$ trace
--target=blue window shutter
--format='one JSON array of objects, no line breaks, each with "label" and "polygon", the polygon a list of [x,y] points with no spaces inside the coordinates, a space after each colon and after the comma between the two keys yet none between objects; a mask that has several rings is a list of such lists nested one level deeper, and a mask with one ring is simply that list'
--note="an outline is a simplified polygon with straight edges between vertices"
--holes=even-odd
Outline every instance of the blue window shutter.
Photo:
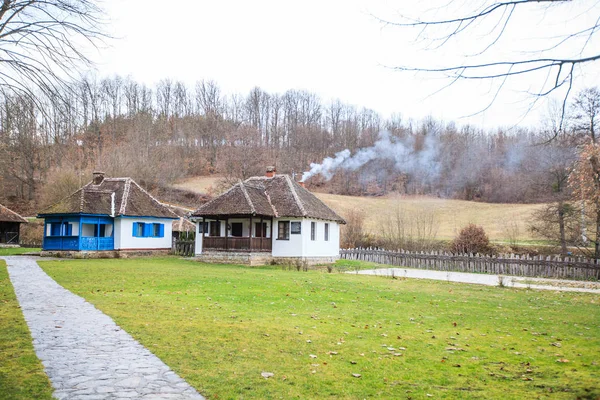
[{"label": "blue window shutter", "polygon": [[65,236],[72,236],[72,224],[68,223],[65,223],[66,230],[65,234],[67,235]]},{"label": "blue window shutter", "polygon": [[131,225],[133,225],[133,230],[132,235],[133,237],[137,237],[137,227],[138,223],[136,222],[135,222]]},{"label": "blue window shutter", "polygon": [[159,224],[159,237],[164,237],[164,224]]},{"label": "blue window shutter", "polygon": [[51,236],[60,236],[61,234],[61,224],[59,223],[51,223]]},{"label": "blue window shutter", "polygon": [[144,223],[143,226],[143,232],[144,232],[143,236],[145,237],[149,237],[153,236],[152,233],[152,224]]}]

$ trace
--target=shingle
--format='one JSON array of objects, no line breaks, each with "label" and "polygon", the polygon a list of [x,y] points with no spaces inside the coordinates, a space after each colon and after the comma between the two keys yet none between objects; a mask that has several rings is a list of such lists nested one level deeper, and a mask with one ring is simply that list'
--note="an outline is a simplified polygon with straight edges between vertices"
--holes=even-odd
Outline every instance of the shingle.
[{"label": "shingle", "polygon": [[278,217],[304,217],[336,221],[342,224],[346,221],[310,192],[295,182],[288,175],[276,175],[272,178],[264,177],[253,177],[237,184],[224,194],[203,205],[194,212],[192,216],[225,216],[234,214],[241,215],[258,215]]},{"label": "shingle", "polygon": [[0,204],[0,222],[10,222],[27,223],[28,221],[15,212]]},{"label": "shingle", "polygon": [[98,186],[90,182],[71,195],[44,210],[39,214],[89,214],[112,215],[113,193],[114,195],[114,213],[117,217],[121,215],[130,216],[142,216],[172,218],[178,218],[175,214],[153,197],[130,178],[105,178]]}]

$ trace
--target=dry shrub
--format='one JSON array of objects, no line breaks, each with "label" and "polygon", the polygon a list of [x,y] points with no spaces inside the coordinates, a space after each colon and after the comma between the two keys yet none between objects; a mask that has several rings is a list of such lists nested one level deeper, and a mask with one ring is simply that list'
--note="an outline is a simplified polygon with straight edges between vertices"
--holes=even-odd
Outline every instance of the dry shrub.
[{"label": "dry shrub", "polygon": [[29,221],[31,222],[25,224],[21,224],[20,233],[20,243],[22,246],[33,247],[41,247],[42,243],[44,224],[42,220]]},{"label": "dry shrub", "polygon": [[365,242],[366,235],[364,231],[364,227],[365,213],[356,209],[350,209],[344,216],[347,223],[341,226],[341,248],[353,248],[365,246]]},{"label": "dry shrub", "polygon": [[483,228],[472,223],[464,227],[463,227],[451,245],[451,249],[452,253],[485,254],[489,254],[493,251],[490,246],[489,239]]},{"label": "dry shrub", "polygon": [[385,247],[392,250],[400,249],[414,251],[432,250],[436,247],[438,243],[436,239],[439,222],[436,214],[424,210],[412,213],[406,212],[399,206],[391,217],[387,217],[381,224],[382,230],[382,239]]}]

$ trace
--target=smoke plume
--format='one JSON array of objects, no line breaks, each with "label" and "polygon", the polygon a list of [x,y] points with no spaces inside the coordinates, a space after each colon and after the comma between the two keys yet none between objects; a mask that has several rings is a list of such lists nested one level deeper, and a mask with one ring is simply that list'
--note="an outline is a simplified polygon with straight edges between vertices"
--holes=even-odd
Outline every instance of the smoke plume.
[{"label": "smoke plume", "polygon": [[430,179],[436,177],[439,173],[439,163],[437,159],[439,151],[439,143],[436,135],[426,135],[421,149],[415,151],[415,138],[411,136],[402,140],[392,136],[386,131],[382,131],[373,146],[359,149],[352,155],[351,151],[347,149],[336,153],[334,157],[327,157],[320,164],[311,163],[310,170],[303,173],[301,182],[319,173],[328,181],[335,175],[336,171],[343,170],[355,171],[369,162],[379,160],[385,160],[393,162],[396,170],[405,173],[413,173],[418,172]]}]

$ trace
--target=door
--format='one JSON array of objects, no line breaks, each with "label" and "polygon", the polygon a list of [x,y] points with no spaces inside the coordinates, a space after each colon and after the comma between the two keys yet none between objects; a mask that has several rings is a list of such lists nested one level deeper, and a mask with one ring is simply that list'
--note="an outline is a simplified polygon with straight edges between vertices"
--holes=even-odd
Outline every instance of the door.
[{"label": "door", "polygon": [[240,222],[238,223],[231,223],[231,236],[236,237],[242,237],[243,228],[243,224]]}]

